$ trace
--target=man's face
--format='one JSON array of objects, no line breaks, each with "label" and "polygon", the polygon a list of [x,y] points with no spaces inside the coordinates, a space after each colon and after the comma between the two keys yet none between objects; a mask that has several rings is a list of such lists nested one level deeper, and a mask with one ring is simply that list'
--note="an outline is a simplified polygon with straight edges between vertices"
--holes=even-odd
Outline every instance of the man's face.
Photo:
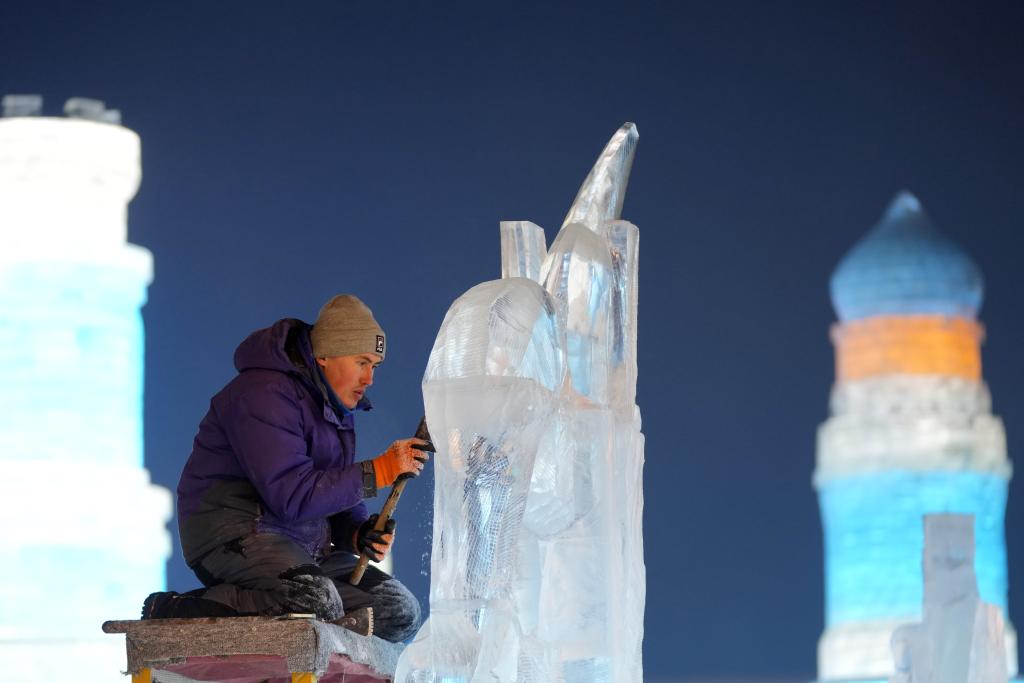
[{"label": "man's face", "polygon": [[363,396],[367,387],[372,385],[374,371],[383,359],[379,355],[371,353],[353,355],[317,358],[316,362],[320,365],[327,381],[345,408],[354,409],[359,401]]}]

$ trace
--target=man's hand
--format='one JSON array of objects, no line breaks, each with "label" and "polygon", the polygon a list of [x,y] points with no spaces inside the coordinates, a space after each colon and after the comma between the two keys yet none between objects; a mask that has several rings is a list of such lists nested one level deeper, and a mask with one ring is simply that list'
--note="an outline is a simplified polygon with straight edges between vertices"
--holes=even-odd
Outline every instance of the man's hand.
[{"label": "man's hand", "polygon": [[383,530],[379,532],[374,528],[379,518],[379,514],[373,513],[356,531],[353,544],[358,553],[367,555],[375,562],[381,561],[389,551],[394,539],[394,533],[396,522],[393,518],[387,521]]},{"label": "man's hand", "polygon": [[392,485],[402,474],[414,477],[419,475],[429,457],[432,446],[425,440],[414,438],[396,441],[383,453],[372,460],[377,488],[383,488]]}]

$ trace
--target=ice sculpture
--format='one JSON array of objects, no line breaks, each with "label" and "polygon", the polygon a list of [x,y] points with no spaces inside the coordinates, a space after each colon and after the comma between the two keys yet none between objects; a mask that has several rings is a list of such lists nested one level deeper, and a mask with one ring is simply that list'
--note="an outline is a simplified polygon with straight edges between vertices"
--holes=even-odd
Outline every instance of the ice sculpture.
[{"label": "ice sculpture", "polygon": [[549,251],[541,227],[525,221],[501,223],[502,279],[478,284],[455,301],[442,322],[422,383],[427,419],[437,447],[430,617],[400,659],[396,680],[401,683],[480,682],[641,682],[641,649],[645,587],[641,525],[643,442],[635,399],[638,231],[632,224],[618,220],[637,138],[636,126],[627,123],[612,137],[582,187]]},{"label": "ice sculpture", "polygon": [[5,680],[72,679],[86,683],[114,680],[124,665],[124,642],[100,632],[103,619],[138,617],[141,598],[164,585],[170,538],[165,525],[172,511],[169,491],[152,485],[142,460],[143,323],[140,312],[152,274],[152,254],[126,242],[126,207],[140,182],[140,139],[134,132],[115,123],[118,115],[95,100],[69,100],[66,117],[41,117],[41,97],[5,97],[3,101],[4,117],[0,118],[0,373],[0,521],[0,660]]},{"label": "ice sculpture", "polygon": [[[821,681],[883,681],[894,672],[889,640],[895,627],[919,620],[923,587],[921,578],[922,514],[949,512],[975,515],[977,581],[982,599],[1007,613],[1007,568],[1003,524],[1010,469],[1002,421],[991,413],[991,397],[982,377],[980,345],[984,332],[976,317],[982,301],[982,275],[966,253],[932,226],[917,199],[908,193],[899,194],[877,226],[845,256],[832,277],[832,298],[839,320],[831,332],[836,351],[836,382],[831,395],[831,417],[819,428],[815,484],[819,497],[825,541],[826,627],[818,646],[818,676]],[[1006,648],[1009,672],[1017,673],[1016,637],[1007,619]]]},{"label": "ice sculpture", "polygon": [[979,597],[974,567],[974,518],[970,515],[945,514],[924,516],[923,586],[923,617],[920,623],[903,625],[893,633],[892,644],[895,672],[890,678],[890,683],[1006,683],[1008,679],[1002,616],[998,607],[982,602]]}]

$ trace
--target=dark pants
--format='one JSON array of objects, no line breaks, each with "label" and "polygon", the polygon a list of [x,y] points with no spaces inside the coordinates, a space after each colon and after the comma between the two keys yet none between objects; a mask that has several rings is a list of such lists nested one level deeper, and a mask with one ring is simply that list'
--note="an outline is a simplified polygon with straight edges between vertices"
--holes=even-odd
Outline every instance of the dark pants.
[{"label": "dark pants", "polygon": [[347,581],[358,561],[357,556],[344,552],[335,552],[318,562],[288,537],[271,533],[257,533],[227,544],[207,554],[192,568],[207,588],[201,597],[223,604],[243,614],[277,615],[293,611],[288,600],[285,578],[303,574],[321,575],[332,579],[340,595],[345,613],[365,607],[373,607],[375,635],[393,642],[405,641],[414,634],[420,622],[420,608],[418,600],[398,581],[372,565],[368,566],[359,585],[354,587]]}]

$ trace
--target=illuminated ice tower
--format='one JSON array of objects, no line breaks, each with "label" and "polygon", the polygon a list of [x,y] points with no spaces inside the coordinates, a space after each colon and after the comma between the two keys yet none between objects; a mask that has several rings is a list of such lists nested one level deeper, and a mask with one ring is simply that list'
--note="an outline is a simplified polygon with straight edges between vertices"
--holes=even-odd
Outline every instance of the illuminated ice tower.
[{"label": "illuminated ice tower", "polygon": [[[832,276],[831,295],[839,320],[831,332],[836,352],[836,381],[831,396],[831,417],[819,428],[815,485],[818,489],[825,540],[826,628],[818,647],[818,676],[821,681],[884,680],[893,670],[890,639],[894,627],[921,618],[923,514],[941,512],[971,513],[975,516],[976,570],[981,599],[998,606],[1007,617],[1007,568],[1004,538],[1004,515],[1010,470],[1002,422],[991,414],[990,395],[981,375],[980,346],[984,330],[975,318],[982,302],[982,277],[967,254],[933,228],[916,198],[905,192],[895,198],[881,222],[845,256]],[[1007,652],[1011,676],[1017,669],[1015,634],[1007,622]]]},{"label": "illuminated ice tower", "polygon": [[165,524],[171,512],[169,492],[151,484],[142,458],[143,327],[140,312],[153,271],[150,252],[126,242],[126,208],[140,182],[140,143],[137,134],[119,125],[119,114],[92,100],[69,99],[63,117],[40,117],[41,99],[33,96],[5,97],[0,122],[0,387],[0,660],[5,680],[111,681],[124,666],[123,641],[99,631],[104,618],[137,618],[142,598],[165,584],[164,567],[171,546]]}]

